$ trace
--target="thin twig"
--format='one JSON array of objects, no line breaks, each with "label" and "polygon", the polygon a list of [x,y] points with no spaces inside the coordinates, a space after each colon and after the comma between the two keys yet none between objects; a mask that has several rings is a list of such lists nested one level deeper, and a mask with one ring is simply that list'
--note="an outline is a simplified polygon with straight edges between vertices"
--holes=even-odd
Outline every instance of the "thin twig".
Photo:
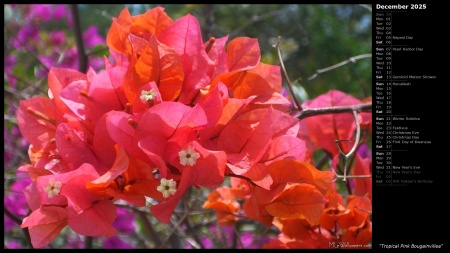
[{"label": "thin twig", "polygon": [[71,11],[73,19],[74,31],[75,38],[76,40],[77,52],[79,63],[79,65],[78,70],[83,73],[86,73],[88,60],[84,48],[82,34],[80,24],[79,14],[78,9],[78,5],[76,4],[71,4]]},{"label": "thin twig", "polygon": [[352,114],[355,121],[356,127],[356,140],[355,140],[351,150],[346,154],[340,147],[339,142],[342,141],[346,141],[351,142],[348,140],[336,140],[336,145],[339,151],[344,157],[344,162],[343,160],[344,166],[344,170],[343,181],[346,182],[347,180],[347,162],[350,157],[354,154],[359,143],[360,135],[360,126],[358,122],[357,113],[356,111],[352,111]]},{"label": "thin twig", "polygon": [[327,163],[328,159],[328,154],[326,153],[324,153],[318,160],[315,165],[315,167],[319,169]]},{"label": "thin twig", "polygon": [[316,73],[308,78],[308,80],[311,80],[315,78],[320,74],[337,68],[347,64],[356,62],[358,60],[366,58],[371,58],[372,56],[372,54],[363,54],[358,56],[350,57],[349,59],[331,66],[323,69],[316,70]]},{"label": "thin twig", "polygon": [[6,88],[6,87],[5,85],[4,92],[8,93],[6,94],[5,93],[5,99],[7,96],[10,97],[12,96],[8,95],[7,94],[12,94],[12,95],[17,97],[19,100],[26,99],[24,96],[20,95],[14,91]]},{"label": "thin twig", "polygon": [[4,214],[7,216],[13,221],[17,224],[20,225],[22,222],[22,220],[14,215],[14,214],[9,211],[9,209],[7,209],[4,205]]},{"label": "thin twig", "polygon": [[296,117],[301,120],[302,119],[309,117],[323,114],[338,113],[343,113],[356,111],[357,112],[371,112],[372,110],[372,103],[370,102],[371,103],[366,103],[362,104],[346,106],[335,106],[331,107],[313,108],[306,108],[301,111]]},{"label": "thin twig", "polygon": [[187,218],[184,223],[186,226],[188,231],[189,231],[193,238],[195,242],[199,245],[200,249],[205,249],[205,247],[198,236],[198,235],[193,229],[191,224],[189,220],[189,218]]},{"label": "thin twig", "polygon": [[[4,208],[4,214],[7,216],[17,224],[19,225],[22,224],[22,220],[21,219],[17,217],[13,214],[5,207]],[[33,245],[32,245],[30,236],[29,232],[28,227],[26,227],[21,229],[23,234],[24,234],[25,238],[29,244],[31,249],[33,249]]]},{"label": "thin twig", "polygon": [[360,206],[353,206],[357,209],[363,211],[370,214],[371,216],[372,214],[372,212],[359,207]]},{"label": "thin twig", "polygon": [[156,245],[161,245],[161,240],[160,238],[154,229],[152,225],[149,221],[147,217],[148,214],[137,209],[133,209],[135,210],[135,213],[137,213],[141,220],[143,226],[148,233],[148,235],[150,238],[155,244]]},{"label": "thin twig", "polygon": [[189,214],[190,213],[186,212],[184,214],[175,225],[171,232],[169,234],[165,239],[161,245],[158,247],[161,249],[165,248],[170,239],[177,230],[177,229],[183,222],[188,216]]},{"label": "thin twig", "polygon": [[84,249],[92,249],[93,247],[93,237],[91,236],[85,236],[84,245]]},{"label": "thin twig", "polygon": [[281,68],[282,69],[286,79],[288,87],[293,99],[296,106],[299,111],[302,111],[302,108],[299,101],[298,101],[297,97],[294,92],[293,88],[286,70],[284,64],[283,60],[281,56],[280,47],[280,36],[277,37],[277,43],[273,46],[276,48],[280,62]]},{"label": "thin twig", "polygon": [[[330,166],[332,170],[335,174],[336,177],[335,178],[333,181],[333,183],[337,181],[338,179],[343,178],[343,176],[338,174],[334,168],[332,167],[334,166]],[[352,187],[350,185],[350,181],[347,181],[345,185],[348,193],[350,196],[352,193]],[[342,170],[339,165],[338,163],[336,166],[336,168],[341,174]],[[348,179],[348,176],[347,177]]]}]

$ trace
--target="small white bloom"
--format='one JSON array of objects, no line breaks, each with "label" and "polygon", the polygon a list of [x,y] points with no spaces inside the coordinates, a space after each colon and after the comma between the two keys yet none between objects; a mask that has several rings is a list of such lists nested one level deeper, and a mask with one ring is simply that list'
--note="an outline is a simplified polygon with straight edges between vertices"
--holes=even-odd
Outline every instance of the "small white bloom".
[{"label": "small white bloom", "polygon": [[48,196],[48,198],[51,198],[59,194],[61,190],[62,183],[59,181],[55,181],[52,177],[49,181],[49,185],[45,187],[44,186],[44,191],[47,192]]},{"label": "small white bloom", "polygon": [[150,100],[153,100],[158,94],[158,92],[156,90],[152,89],[149,90],[151,91],[147,91],[143,90],[141,93],[140,99],[146,102]]},{"label": "small white bloom", "polygon": [[164,198],[168,198],[170,195],[174,195],[176,191],[176,182],[172,179],[166,180],[168,179],[162,178],[160,181],[161,184],[157,187],[157,191],[161,192]]},{"label": "small white bloom", "polygon": [[180,158],[180,165],[181,163],[184,167],[185,166],[187,165],[192,166],[196,164],[196,160],[200,157],[200,154],[196,152],[195,151],[193,147],[189,146],[184,150],[182,150],[178,153]]}]

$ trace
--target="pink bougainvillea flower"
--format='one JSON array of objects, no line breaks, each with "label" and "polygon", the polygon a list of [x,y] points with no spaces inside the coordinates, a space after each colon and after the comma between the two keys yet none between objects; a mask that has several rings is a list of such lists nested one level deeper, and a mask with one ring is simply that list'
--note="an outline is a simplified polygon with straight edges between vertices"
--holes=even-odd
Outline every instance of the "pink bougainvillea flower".
[{"label": "pink bougainvillea flower", "polygon": [[117,232],[112,225],[116,217],[116,206],[110,200],[98,195],[90,193],[86,188],[86,184],[96,178],[95,176],[85,174],[76,176],[70,179],[62,189],[60,193],[67,197],[68,201],[68,225],[77,233],[88,236],[112,236]]},{"label": "pink bougainvillea flower", "polygon": [[270,185],[270,189],[266,189],[250,185],[251,191],[253,196],[248,198],[244,204],[244,210],[249,218],[257,220],[268,226],[272,223],[274,217],[306,219],[309,224],[313,226],[318,224],[326,202],[324,196],[330,187],[334,178],[334,173],[331,171],[319,171],[314,166],[309,163],[295,160],[279,160],[271,163],[266,168],[274,183]]},{"label": "pink bougainvillea flower", "polygon": [[226,154],[222,151],[211,151],[203,148],[201,145],[194,141],[181,148],[182,151],[191,146],[199,155],[198,159],[196,159],[194,165],[182,165],[180,162],[180,158],[173,160],[178,160],[178,166],[180,169],[181,177],[177,183],[176,193],[158,204],[151,206],[150,209],[157,219],[164,223],[169,223],[172,213],[182,197],[186,192],[189,187],[194,186],[198,187],[201,186],[212,189],[216,188],[224,181],[224,173],[226,165]]},{"label": "pink bougainvillea flower", "polygon": [[112,225],[116,215],[115,206],[111,201],[100,196],[90,193],[85,186],[87,182],[99,176],[95,169],[92,165],[86,163],[81,165],[78,169],[65,173],[55,175],[39,176],[25,191],[25,195],[29,204],[33,211],[31,215],[24,219],[21,227],[29,227],[30,235],[34,247],[40,247],[44,246],[52,241],[67,224],[76,232],[85,235],[98,236],[103,235],[108,236],[112,235],[116,232]]},{"label": "pink bougainvillea flower", "polygon": [[162,99],[166,101],[177,99],[181,91],[184,77],[182,62],[175,50],[159,42],[154,35],[150,37],[148,41],[136,36],[130,34],[131,47],[133,45],[133,50],[129,56],[130,67],[128,68],[123,85],[124,90],[128,100],[132,102],[141,95],[137,92],[142,86],[152,81],[156,83],[161,94]]},{"label": "pink bougainvillea flower", "polygon": [[30,234],[31,242],[34,248],[40,248],[45,246],[55,239],[60,233],[63,228],[67,226],[68,223],[67,218],[67,211],[65,207],[55,206],[44,206],[40,208],[35,210],[27,217],[23,221],[21,227],[23,228],[27,227]]},{"label": "pink bougainvillea flower", "polygon": [[158,38],[161,42],[175,50],[178,54],[180,56],[184,72],[184,79],[180,96],[178,101],[185,104],[191,104],[191,103],[199,93],[200,89],[205,87],[210,81],[208,70],[213,68],[213,63],[209,58],[203,48],[203,44],[201,34],[200,25],[197,19],[189,14],[178,19],[165,30],[161,34]]},{"label": "pink bougainvillea flower", "polygon": [[153,33],[158,37],[173,21],[164,11],[164,7],[155,7],[140,15],[133,16],[129,13],[128,8],[124,8],[121,12],[118,17],[114,17],[110,28],[107,35],[106,42],[109,48],[122,53],[127,53],[131,48],[127,37],[131,34],[141,37],[148,40]]},{"label": "pink bougainvillea flower", "polygon": [[[339,153],[335,140],[354,140],[355,122],[351,113],[340,113],[338,114],[333,114],[319,115],[301,120],[300,127],[299,137],[307,141],[308,149],[312,151],[319,149],[322,149],[329,153],[331,158]],[[331,90],[325,94],[321,95],[314,99],[307,101],[302,104],[302,108],[315,108],[361,104],[361,101],[349,95],[337,90]],[[371,113],[361,113],[358,117],[358,124],[363,124],[367,125],[371,120]],[[353,142],[347,142],[345,141],[340,143],[343,152],[348,152],[353,145]]]},{"label": "pink bougainvillea flower", "polygon": [[86,187],[90,192],[107,197],[112,197],[125,200],[137,206],[145,206],[146,201],[145,196],[151,197],[158,200],[162,200],[162,199],[156,189],[159,184],[159,180],[155,179],[152,174],[153,168],[149,165],[141,161],[134,159],[128,157],[123,148],[115,144],[116,152],[116,159],[111,169],[100,177],[91,182],[87,183]]},{"label": "pink bougainvillea flower", "polygon": [[33,146],[38,149],[44,149],[54,145],[56,127],[55,112],[55,107],[54,103],[51,99],[44,97],[33,97],[26,100],[21,100],[19,103],[19,107],[16,115],[19,128],[22,134],[28,141]]},{"label": "pink bougainvillea flower", "polygon": [[[134,138],[138,140],[138,144],[147,155],[150,160],[157,166],[162,177],[166,177],[168,169],[164,160],[165,156],[169,156],[176,158],[179,150],[174,153],[170,154],[165,150],[168,143],[172,142],[182,147],[185,143],[196,140],[196,130],[200,129],[206,125],[207,121],[205,114],[201,107],[197,105],[192,108],[176,102],[164,102],[151,108],[144,113],[137,125]],[[179,167],[175,161],[173,166]]]},{"label": "pink bougainvillea flower", "polygon": [[292,117],[287,114],[271,108],[253,110],[239,117],[235,120],[227,125],[222,131],[218,139],[218,148],[226,152],[228,159],[228,167],[233,174],[247,176],[251,181],[268,190],[272,182],[269,174],[266,170],[264,164],[274,159],[282,159],[284,154],[302,160],[306,159],[306,150],[302,140],[286,137],[282,137],[286,140],[289,139],[289,142],[272,141],[272,139],[283,135],[290,136],[296,136],[298,129],[298,120]]}]

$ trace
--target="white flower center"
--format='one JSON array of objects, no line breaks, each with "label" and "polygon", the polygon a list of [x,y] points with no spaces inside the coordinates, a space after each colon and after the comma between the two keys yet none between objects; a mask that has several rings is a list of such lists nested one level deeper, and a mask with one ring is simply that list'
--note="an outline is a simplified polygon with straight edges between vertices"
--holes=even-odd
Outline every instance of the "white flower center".
[{"label": "white flower center", "polygon": [[152,89],[149,91],[145,91],[144,89],[141,93],[140,99],[144,101],[149,101],[154,99],[158,94],[158,92],[156,90]]},{"label": "white flower center", "polygon": [[180,165],[181,163],[184,167],[185,166],[187,165],[192,166],[196,164],[196,160],[200,157],[200,154],[196,152],[195,151],[193,147],[189,146],[184,150],[182,150],[178,153],[180,158]]},{"label": "white flower center", "polygon": [[45,187],[44,186],[44,191],[48,194],[48,198],[51,198],[59,194],[61,190],[62,183],[60,181],[56,181],[52,178],[50,179],[49,180],[49,185]]},{"label": "white flower center", "polygon": [[164,198],[168,198],[170,195],[174,195],[176,191],[176,182],[172,179],[166,180],[168,179],[163,178],[160,180],[160,184],[157,188],[157,191],[161,192]]}]

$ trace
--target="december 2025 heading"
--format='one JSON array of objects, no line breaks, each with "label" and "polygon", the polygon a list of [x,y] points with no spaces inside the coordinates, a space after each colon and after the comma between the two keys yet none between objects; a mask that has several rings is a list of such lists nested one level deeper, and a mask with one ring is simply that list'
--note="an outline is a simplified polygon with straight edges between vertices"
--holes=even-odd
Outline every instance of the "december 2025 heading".
[{"label": "december 2025 heading", "polygon": [[387,5],[381,4],[376,4],[376,9],[379,10],[404,10],[411,9],[411,10],[418,9],[416,10],[422,9],[426,9],[426,4],[386,4]]}]

